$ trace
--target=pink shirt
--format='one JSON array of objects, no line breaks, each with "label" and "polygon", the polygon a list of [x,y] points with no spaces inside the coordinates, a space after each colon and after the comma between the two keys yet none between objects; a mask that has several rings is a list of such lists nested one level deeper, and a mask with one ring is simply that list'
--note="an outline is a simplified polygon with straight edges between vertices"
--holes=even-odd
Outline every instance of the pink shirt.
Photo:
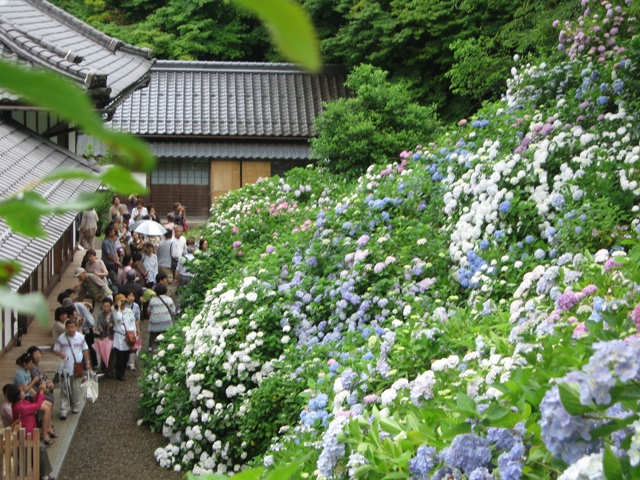
[{"label": "pink shirt", "polygon": [[33,401],[25,400],[19,401],[12,405],[13,421],[21,419],[22,428],[24,428],[27,434],[32,433],[37,426],[35,414],[40,408],[46,397],[42,393],[38,392]]}]

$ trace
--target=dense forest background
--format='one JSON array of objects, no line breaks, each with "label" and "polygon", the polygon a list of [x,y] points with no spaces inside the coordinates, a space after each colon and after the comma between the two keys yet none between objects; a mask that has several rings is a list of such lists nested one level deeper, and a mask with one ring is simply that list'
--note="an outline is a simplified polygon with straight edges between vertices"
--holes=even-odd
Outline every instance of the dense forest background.
[{"label": "dense forest background", "polygon": [[[503,83],[513,63],[513,54],[536,55],[557,42],[557,33],[550,24],[554,18],[575,18],[579,15],[576,2],[556,0],[305,0],[299,0],[309,12],[318,31],[325,63],[341,64],[351,70],[364,62],[388,71],[390,81],[404,80],[421,105],[434,105],[443,119],[461,118],[476,110],[483,100],[493,99],[503,91]],[[105,32],[135,45],[152,48],[158,58],[169,59],[254,61],[277,61],[282,60],[270,44],[267,31],[258,20],[224,0],[54,0],[60,7]]]}]

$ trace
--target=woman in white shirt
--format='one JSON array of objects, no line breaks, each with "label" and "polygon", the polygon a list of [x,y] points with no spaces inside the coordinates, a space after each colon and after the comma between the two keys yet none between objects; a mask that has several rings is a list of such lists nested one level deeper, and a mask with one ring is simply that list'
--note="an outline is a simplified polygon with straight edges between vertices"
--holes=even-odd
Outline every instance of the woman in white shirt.
[{"label": "woman in white shirt", "polygon": [[126,297],[121,294],[117,294],[115,300],[115,304],[114,325],[113,329],[114,333],[113,344],[114,351],[116,358],[115,362],[116,378],[121,381],[125,381],[125,373],[131,347],[126,341],[126,332],[137,332],[138,330],[134,313],[131,309],[125,308],[126,302]]},{"label": "woman in white shirt", "polygon": [[131,221],[134,222],[142,219],[149,216],[148,209],[144,207],[144,203],[142,199],[138,198],[136,202],[136,207],[133,208],[131,212]]}]

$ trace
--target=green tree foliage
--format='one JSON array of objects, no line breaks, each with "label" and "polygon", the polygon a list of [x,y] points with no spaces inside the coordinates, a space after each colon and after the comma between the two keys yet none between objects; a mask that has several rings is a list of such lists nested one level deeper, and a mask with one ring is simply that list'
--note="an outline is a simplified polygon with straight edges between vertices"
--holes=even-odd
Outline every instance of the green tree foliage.
[{"label": "green tree foliage", "polygon": [[392,79],[408,80],[423,103],[436,103],[442,116],[446,118],[465,116],[480,101],[494,97],[504,90],[503,84],[515,53],[526,54],[554,43],[558,35],[550,25],[554,18],[566,18],[576,15],[574,2],[551,0],[532,2],[521,0],[466,0],[462,1],[442,0],[302,0],[312,17],[321,38],[321,48],[327,62],[343,64],[351,68],[362,63],[369,63],[391,72]]},{"label": "green tree foliage", "polygon": [[264,61],[269,58],[277,58],[277,54],[270,44],[267,31],[257,18],[225,0],[69,0],[58,0],[58,5],[108,34],[138,46],[152,48],[156,57],[175,59]]},{"label": "green tree foliage", "polygon": [[327,169],[335,173],[357,178],[371,164],[397,158],[398,153],[404,149],[428,140],[439,126],[434,107],[424,107],[415,102],[406,83],[394,83],[387,80],[388,72],[367,63],[355,68],[348,78],[346,84],[355,94],[352,98],[342,99],[329,103],[325,111],[315,120],[318,137],[311,140],[311,158],[326,162]]}]

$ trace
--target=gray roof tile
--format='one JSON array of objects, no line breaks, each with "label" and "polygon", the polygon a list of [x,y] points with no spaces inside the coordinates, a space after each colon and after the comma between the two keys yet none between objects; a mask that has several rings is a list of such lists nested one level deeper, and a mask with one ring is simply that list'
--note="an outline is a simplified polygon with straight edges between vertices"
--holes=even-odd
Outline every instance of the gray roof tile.
[{"label": "gray roof tile", "polygon": [[[103,87],[105,83],[111,90],[109,98],[97,107],[109,111],[113,110],[131,90],[140,87],[148,81],[150,68],[153,63],[151,51],[125,44],[96,30],[44,0],[1,0],[0,5],[0,55],[5,58],[18,58],[27,65],[43,67],[57,72],[74,80],[82,86],[89,89]],[[16,97],[0,90],[0,103],[16,102]],[[85,79],[91,71],[95,83],[85,86]]]},{"label": "gray roof tile", "polygon": [[115,114],[111,124],[115,127],[139,135],[180,136],[284,137],[307,138],[313,135],[313,121],[322,109],[324,102],[347,96],[344,71],[336,67],[327,67],[321,74],[309,74],[290,64],[275,63],[202,62],[182,61],[158,61],[152,68],[149,87],[134,93],[124,101]]},{"label": "gray roof tile", "polygon": [[[78,169],[88,171],[98,171],[99,167],[36,135],[15,123],[0,119],[0,198],[5,198],[21,190],[46,175],[60,169]],[[49,215],[42,218],[42,225],[49,235],[44,238],[29,238],[15,233],[9,228],[4,220],[0,218],[0,259],[19,259],[22,266],[20,273],[9,282],[12,289],[17,290],[35,269],[73,221],[78,212],[69,212],[63,215]],[[73,179],[37,185],[34,190],[39,193],[51,203],[62,203],[82,192],[93,192],[99,187],[99,181]]]}]

